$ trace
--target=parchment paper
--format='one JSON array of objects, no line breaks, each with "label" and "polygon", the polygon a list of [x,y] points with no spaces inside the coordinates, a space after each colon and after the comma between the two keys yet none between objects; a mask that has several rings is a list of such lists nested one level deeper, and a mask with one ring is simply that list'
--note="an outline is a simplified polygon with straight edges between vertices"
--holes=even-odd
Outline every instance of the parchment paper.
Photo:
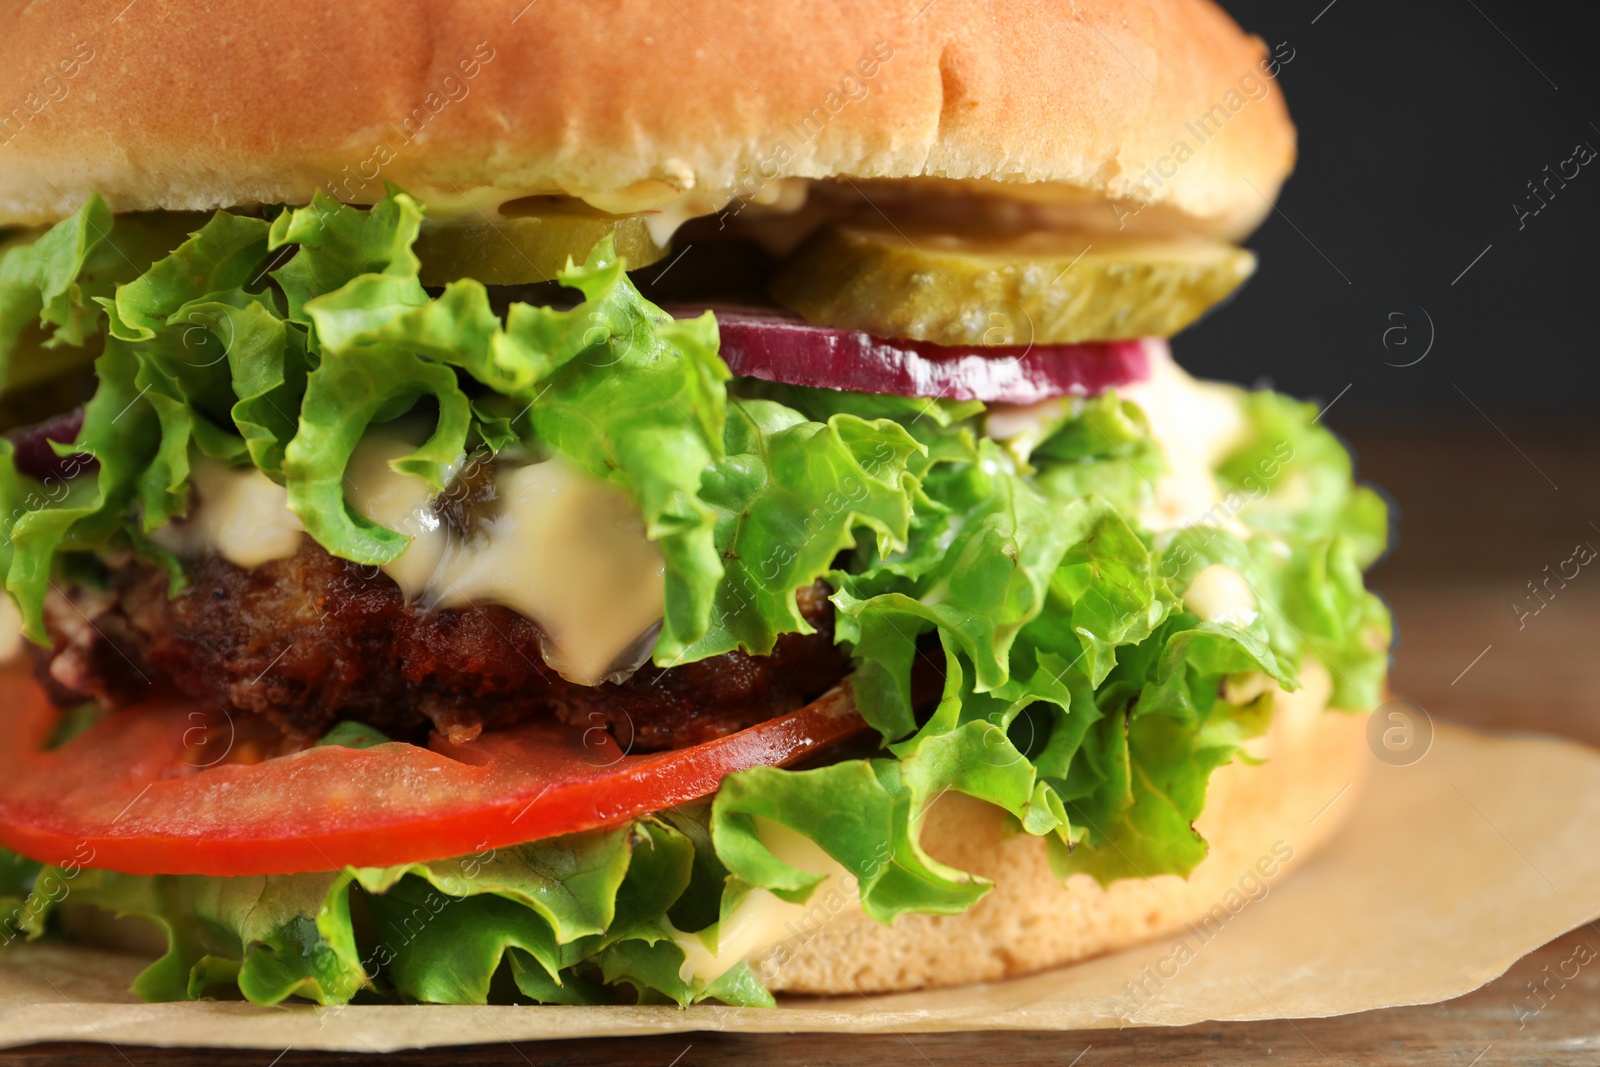
[{"label": "parchment paper", "polygon": [[1339,801],[1356,806],[1336,840],[1260,900],[1242,908],[1208,941],[1190,931],[1132,950],[1045,974],[977,987],[891,996],[784,1000],[777,1009],[374,1006],[324,1009],[301,1005],[264,1009],[238,1003],[140,1004],[124,992],[143,961],[59,946],[32,944],[0,957],[0,1043],[12,1045],[52,1040],[83,1040],[135,1044],[378,1051],[466,1043],[707,1030],[759,1032],[899,1032],[987,1029],[1069,1029],[1322,1016],[1447,999],[1472,991],[1551,938],[1600,916],[1600,754],[1577,744],[1547,740],[1495,738],[1440,726],[1428,755],[1408,767],[1376,760],[1364,793]]}]

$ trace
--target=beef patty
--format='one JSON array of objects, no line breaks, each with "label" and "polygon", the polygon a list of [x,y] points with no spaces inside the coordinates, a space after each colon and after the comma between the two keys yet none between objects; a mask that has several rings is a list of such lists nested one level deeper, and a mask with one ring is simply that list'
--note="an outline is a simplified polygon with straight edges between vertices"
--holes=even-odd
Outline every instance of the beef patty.
[{"label": "beef patty", "polygon": [[682,747],[719,737],[799,707],[837,683],[849,665],[833,642],[832,608],[822,582],[799,591],[799,607],[817,633],[784,635],[767,657],[734,652],[666,670],[646,665],[625,682],[586,686],[562,680],[541,658],[539,629],[527,619],[499,605],[465,610],[420,611],[407,604],[395,583],[379,570],[337,559],[307,538],[294,557],[244,569],[212,555],[191,564],[187,588],[170,597],[166,572],[136,559],[115,566],[106,591],[71,590],[52,596],[46,611],[54,647],[39,652],[40,674],[60,701],[93,697],[115,706],[137,701],[162,682],[224,711],[264,715],[295,737],[317,736],[338,720],[360,721],[398,738],[414,738],[431,727],[460,741],[534,716],[551,714],[586,727],[605,726],[624,747],[642,750]]}]

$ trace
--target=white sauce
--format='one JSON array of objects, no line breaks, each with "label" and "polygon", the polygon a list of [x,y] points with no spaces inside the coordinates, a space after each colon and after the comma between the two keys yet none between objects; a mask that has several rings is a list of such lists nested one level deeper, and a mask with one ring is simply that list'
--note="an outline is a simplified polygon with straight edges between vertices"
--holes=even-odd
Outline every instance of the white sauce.
[{"label": "white sauce", "polygon": [[186,520],[170,524],[150,534],[152,540],[178,555],[193,555],[209,547],[235,565],[248,568],[296,555],[304,529],[296,515],[288,509],[286,490],[254,467],[232,470],[223,461],[197,455],[191,465],[190,480],[197,501]]},{"label": "white sauce", "polygon": [[22,618],[10,596],[0,591],[0,664],[8,662],[19,656],[23,649]]},{"label": "white sauce", "polygon": [[502,207],[533,196],[572,196],[598,210],[614,215],[642,215],[654,241],[665,248],[679,227],[691,219],[717,213],[740,199],[743,203],[728,210],[734,216],[753,206],[758,214],[794,214],[804,206],[809,192],[809,180],[800,178],[777,178],[741,184],[731,180],[717,188],[699,187],[692,168],[680,161],[666,160],[662,166],[668,177],[641,180],[621,189],[572,193],[552,187],[416,187],[411,190],[426,206],[431,224],[456,221],[503,220],[516,216],[502,213]]},{"label": "white sauce", "polygon": [[[1180,528],[1214,515],[1223,498],[1212,470],[1243,441],[1247,428],[1236,387],[1194,380],[1172,360],[1166,341],[1146,340],[1149,379],[1120,388],[1119,395],[1139,406],[1147,418],[1152,436],[1164,455],[1167,468],[1155,483],[1155,502],[1139,518],[1151,530]],[[1239,524],[1230,520],[1219,524],[1231,529]]]},{"label": "white sauce", "polygon": [[761,842],[777,859],[804,871],[825,876],[804,904],[790,903],[765,890],[755,888],[715,930],[717,950],[714,954],[699,933],[679,932],[666,924],[685,957],[679,976],[685,983],[698,979],[708,984],[745,960],[751,960],[793,938],[797,947],[815,933],[819,923],[844,911],[859,909],[859,887],[855,878],[814,843],[793,830],[758,816],[754,819]]},{"label": "white sauce", "polygon": [[[1293,692],[1286,692],[1264,675],[1256,671],[1249,675],[1231,677],[1226,684],[1244,690],[1258,689],[1255,695],[1266,692],[1272,693],[1272,721],[1270,734],[1251,739],[1242,745],[1245,754],[1256,759],[1268,758],[1276,736],[1286,747],[1302,744],[1315,728],[1318,719],[1328,709],[1332,690],[1332,679],[1326,667],[1313,656],[1307,655],[1301,664],[1298,677],[1301,686]],[[1225,696],[1231,703],[1248,703],[1235,700],[1233,689],[1225,688]],[[1259,679],[1255,684],[1249,679]]]},{"label": "white sauce", "polygon": [[[611,214],[641,214],[654,242],[661,247],[666,247],[678,229],[690,219],[714,214],[728,207],[736,197],[734,190],[695,189],[693,172],[684,167],[682,173],[675,176],[675,182],[648,179],[620,191],[581,195],[582,199],[591,206]],[[747,194],[738,194],[747,204],[785,214],[796,212],[805,204],[807,182],[799,179],[779,179],[761,183]],[[740,205],[732,214],[742,213],[746,205]]]},{"label": "white sauce", "polygon": [[722,209],[728,202],[728,197],[708,197],[703,194],[691,193],[642,213],[643,221],[657,247],[667,248],[678,229],[691,219],[711,214]]},{"label": "white sauce", "polygon": [[1067,397],[1056,397],[1025,405],[995,403],[987,406],[984,415],[983,433],[1001,444],[1020,462],[1025,463],[1034,448],[1058,428],[1072,414],[1076,401]]},{"label": "white sauce", "polygon": [[1260,670],[1225,676],[1222,689],[1223,699],[1228,703],[1240,706],[1247,705],[1253,702],[1266,692],[1278,689],[1276,683],[1266,674]]},{"label": "white sauce", "polygon": [[[1150,531],[1164,531],[1207,521],[1245,537],[1250,534],[1224,505],[1213,468],[1243,441],[1247,428],[1236,387],[1195,380],[1173,361],[1165,340],[1145,340],[1150,377],[1118,388],[1118,395],[1139,407],[1147,419],[1151,436],[1165,459],[1165,469],[1152,483],[1154,501],[1139,514],[1140,521]],[[1080,401],[1070,398],[1055,398],[1028,405],[991,405],[985,415],[984,434],[1004,444],[1019,461],[1026,461],[1031,450],[1054,431]],[[1140,470],[1148,479],[1154,471]]]},{"label": "white sauce", "polygon": [[1235,568],[1215,562],[1205,567],[1194,577],[1183,597],[1184,605],[1205,621],[1243,627],[1251,625],[1259,616],[1259,609],[1253,590],[1245,578]]}]

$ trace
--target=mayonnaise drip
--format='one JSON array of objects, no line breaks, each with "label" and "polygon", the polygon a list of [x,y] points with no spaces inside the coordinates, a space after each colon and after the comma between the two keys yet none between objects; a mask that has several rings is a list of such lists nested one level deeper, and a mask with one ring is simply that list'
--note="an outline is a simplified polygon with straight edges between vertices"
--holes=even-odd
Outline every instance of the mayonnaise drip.
[{"label": "mayonnaise drip", "polygon": [[1213,563],[1200,570],[1191,581],[1183,596],[1184,605],[1205,621],[1248,628],[1259,616],[1259,609],[1254,592],[1246,579],[1235,568],[1219,563]]},{"label": "mayonnaise drip", "polygon": [[8,595],[0,592],[0,665],[18,657],[23,649],[22,619],[14,603]]},{"label": "mayonnaise drip", "polygon": [[745,960],[754,960],[788,940],[796,940],[796,949],[823,923],[838,913],[859,908],[859,886],[855,878],[811,840],[789,828],[758,816],[754,820],[761,843],[781,861],[806,872],[825,876],[804,904],[791,903],[764,889],[753,889],[716,929],[716,949],[713,953],[699,933],[679,932],[667,922],[674,942],[685,954],[679,977],[687,983],[698,979],[708,984]]},{"label": "mayonnaise drip", "polygon": [[[1155,481],[1154,502],[1139,518],[1151,530],[1171,529],[1193,524],[1214,513],[1222,497],[1213,469],[1240,444],[1248,430],[1236,387],[1195,380],[1173,361],[1165,341],[1146,341],[1150,377],[1119,389],[1119,395],[1137,405],[1145,413],[1151,435],[1164,455],[1166,470]],[[1229,519],[1223,526],[1238,526]]]}]

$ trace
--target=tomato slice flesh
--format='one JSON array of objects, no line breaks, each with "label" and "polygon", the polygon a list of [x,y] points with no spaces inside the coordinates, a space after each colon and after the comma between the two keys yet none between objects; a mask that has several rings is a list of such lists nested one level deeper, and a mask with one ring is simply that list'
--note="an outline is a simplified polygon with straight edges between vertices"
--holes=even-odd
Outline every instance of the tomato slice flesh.
[{"label": "tomato slice flesh", "polygon": [[118,711],[59,748],[43,751],[60,713],[25,672],[0,672],[0,845],[44,862],[102,868],[136,874],[256,875],[293,873],[436,860],[612,824],[714,793],[724,776],[752,767],[783,765],[866,728],[844,687],[803,708],[725,737],[684,749],[641,755],[625,754],[608,734],[538,720],[455,747],[440,739],[430,748],[395,742],[361,750],[328,746],[250,764],[227,762],[220,754],[234,733],[228,716],[183,702],[154,702]]}]

